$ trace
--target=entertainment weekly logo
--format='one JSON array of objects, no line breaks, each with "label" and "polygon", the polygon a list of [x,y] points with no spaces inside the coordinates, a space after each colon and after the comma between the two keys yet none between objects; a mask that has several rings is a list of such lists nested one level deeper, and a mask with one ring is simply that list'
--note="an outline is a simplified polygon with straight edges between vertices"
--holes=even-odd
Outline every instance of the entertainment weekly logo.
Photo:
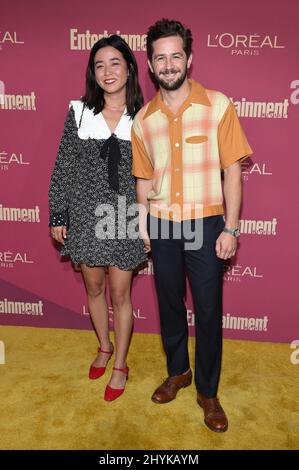
[{"label": "entertainment weekly logo", "polygon": [[252,219],[254,220],[240,219],[240,232],[243,234],[253,235],[260,236],[277,236],[277,224],[278,222],[276,217],[271,220],[258,220]]},{"label": "entertainment weekly logo", "polygon": [[258,267],[256,266],[252,266],[234,265],[224,264],[224,275],[223,277],[224,281],[229,282],[242,282],[242,280],[246,279],[259,280],[263,278],[263,274],[259,272]]},{"label": "entertainment weekly logo", "polygon": [[146,51],[146,42],[147,34],[123,33],[119,30],[109,33],[106,29],[102,33],[94,32],[89,31],[91,30],[86,30],[81,32],[76,28],[71,28],[69,32],[70,32],[70,50],[90,50],[97,41],[103,38],[107,38],[113,34],[116,34],[122,37],[128,44],[132,51]]},{"label": "entertainment weekly logo", "polygon": [[[222,323],[223,329],[231,330],[248,331],[258,331],[264,333],[268,331],[268,324],[269,320],[268,316],[253,316],[247,315],[243,316],[229,313],[222,315]],[[187,318],[188,326],[195,327],[195,314],[192,309],[187,309]]]},{"label": "entertainment weekly logo", "polygon": [[16,208],[6,207],[0,204],[0,222],[21,222],[40,223],[40,209],[38,205],[33,208]]},{"label": "entertainment weekly logo", "polygon": [[220,33],[216,33],[208,34],[207,41],[207,48],[220,48],[225,50],[235,56],[256,56],[261,54],[264,50],[269,49],[275,50],[280,49],[284,49],[285,47],[281,42],[277,35],[244,34],[236,34],[228,32],[224,32]]},{"label": "entertainment weekly logo", "polygon": [[[147,317],[143,315],[140,308],[134,309],[133,310],[133,315],[134,319],[139,320],[146,320],[147,318]],[[108,306],[108,310],[109,322],[113,323],[113,317],[114,315],[113,308],[112,306]],[[88,311],[87,307],[84,305],[82,307],[82,315],[89,316],[90,316],[90,313]]]},{"label": "entertainment weekly logo", "polygon": [[40,316],[44,316],[43,306],[43,302],[44,301],[40,300],[36,302],[31,302],[16,300],[8,300],[7,298],[1,299],[0,297],[0,314],[15,315],[23,315]]},{"label": "entertainment weekly logo", "polygon": [[234,105],[238,116],[244,118],[244,117],[249,118],[276,119],[288,119],[289,104],[289,100],[290,99],[286,98],[281,101],[252,101],[248,100],[244,97],[241,98],[241,100],[234,100],[232,96],[230,99]]},{"label": "entertainment weekly logo", "polygon": [[4,47],[9,45],[14,46],[22,44],[24,44],[24,40],[23,42],[20,37],[16,31],[0,31],[0,49],[1,51]]},{"label": "entertainment weekly logo", "polygon": [[16,168],[22,168],[22,166],[30,165],[30,162],[25,161],[25,160],[22,153],[12,152],[8,152],[4,150],[3,150],[1,151],[0,152],[0,170],[4,171],[8,171],[9,169]]},{"label": "entertainment weekly logo", "polygon": [[0,109],[5,110],[28,111],[37,111],[36,104],[36,92],[32,91],[28,94],[9,94],[5,93],[4,83],[0,81]]},{"label": "entertainment weekly logo", "polygon": [[0,268],[7,269],[9,269],[17,267],[21,265],[31,265],[35,263],[30,258],[30,254],[23,252],[10,251],[6,250],[8,251],[0,251]]}]

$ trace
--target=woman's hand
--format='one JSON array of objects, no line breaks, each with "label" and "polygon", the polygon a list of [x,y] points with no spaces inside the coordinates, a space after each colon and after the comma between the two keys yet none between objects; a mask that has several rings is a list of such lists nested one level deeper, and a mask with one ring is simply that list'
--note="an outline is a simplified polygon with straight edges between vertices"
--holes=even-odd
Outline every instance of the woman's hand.
[{"label": "woman's hand", "polygon": [[143,238],[144,247],[144,251],[145,253],[149,253],[151,250],[151,246],[149,237],[147,235],[147,238]]},{"label": "woman's hand", "polygon": [[143,229],[139,228],[139,237],[143,240],[144,246],[144,251],[145,253],[149,253],[151,250],[151,246],[149,236],[147,231],[144,227]]},{"label": "woman's hand", "polygon": [[64,245],[65,244],[64,240],[67,236],[67,230],[66,226],[58,226],[54,227],[51,227],[51,235],[54,240]]}]

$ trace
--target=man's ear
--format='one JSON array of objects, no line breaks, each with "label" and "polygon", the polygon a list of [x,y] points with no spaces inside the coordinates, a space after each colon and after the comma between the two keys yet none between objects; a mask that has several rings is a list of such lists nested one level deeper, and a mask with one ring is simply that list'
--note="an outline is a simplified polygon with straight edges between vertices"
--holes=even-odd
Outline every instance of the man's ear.
[{"label": "man's ear", "polygon": [[150,70],[153,74],[153,68],[151,63],[149,60],[147,62]]},{"label": "man's ear", "polygon": [[189,69],[191,65],[192,61],[192,57],[193,59],[192,54],[193,53],[191,53],[188,59],[187,64],[187,68]]}]

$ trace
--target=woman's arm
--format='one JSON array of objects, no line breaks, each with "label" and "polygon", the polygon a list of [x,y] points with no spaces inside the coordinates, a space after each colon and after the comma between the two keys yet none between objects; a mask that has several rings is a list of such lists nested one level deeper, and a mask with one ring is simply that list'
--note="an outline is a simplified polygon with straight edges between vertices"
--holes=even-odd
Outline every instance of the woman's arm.
[{"label": "woman's arm", "polygon": [[[69,191],[72,185],[75,172],[75,162],[77,151],[78,138],[77,129],[73,107],[71,106],[69,110],[65,121],[63,134],[61,139],[57,156],[50,182],[49,195],[50,221],[49,226],[54,227],[60,227],[61,230],[56,231],[58,235],[53,237],[63,244],[63,235],[66,235],[66,229],[62,232],[62,228],[67,226],[68,222],[68,203]],[[58,232],[61,232],[59,236]]]},{"label": "woman's arm", "polygon": [[147,230],[147,215],[149,211],[149,204],[147,196],[149,192],[152,188],[152,179],[148,180],[140,178],[137,178],[136,192],[137,194],[137,202],[139,206],[139,230],[140,238],[143,239],[144,245],[144,250],[147,254],[151,249],[149,236]]}]

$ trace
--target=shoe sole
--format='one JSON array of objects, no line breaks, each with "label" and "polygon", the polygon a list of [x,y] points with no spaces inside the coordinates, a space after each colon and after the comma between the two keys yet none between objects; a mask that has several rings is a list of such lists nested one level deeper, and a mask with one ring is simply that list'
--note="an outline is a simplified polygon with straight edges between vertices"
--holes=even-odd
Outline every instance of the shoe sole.
[{"label": "shoe sole", "polygon": [[[156,399],[152,397],[151,400],[156,404],[164,404],[168,403],[172,401],[176,398],[177,394],[176,393],[175,397],[172,398],[168,400],[162,401],[156,400]],[[180,388],[177,392],[177,393],[183,388],[185,388],[191,385],[192,381],[192,377],[191,376],[190,382],[187,383],[181,387]]]},{"label": "shoe sole", "polygon": [[[221,429],[214,428],[205,421],[207,420],[204,420],[205,425],[212,431],[214,432],[221,433],[226,432],[228,428],[228,424],[225,428]],[[197,402],[199,406],[203,409],[203,407],[200,401],[197,398]]]}]

